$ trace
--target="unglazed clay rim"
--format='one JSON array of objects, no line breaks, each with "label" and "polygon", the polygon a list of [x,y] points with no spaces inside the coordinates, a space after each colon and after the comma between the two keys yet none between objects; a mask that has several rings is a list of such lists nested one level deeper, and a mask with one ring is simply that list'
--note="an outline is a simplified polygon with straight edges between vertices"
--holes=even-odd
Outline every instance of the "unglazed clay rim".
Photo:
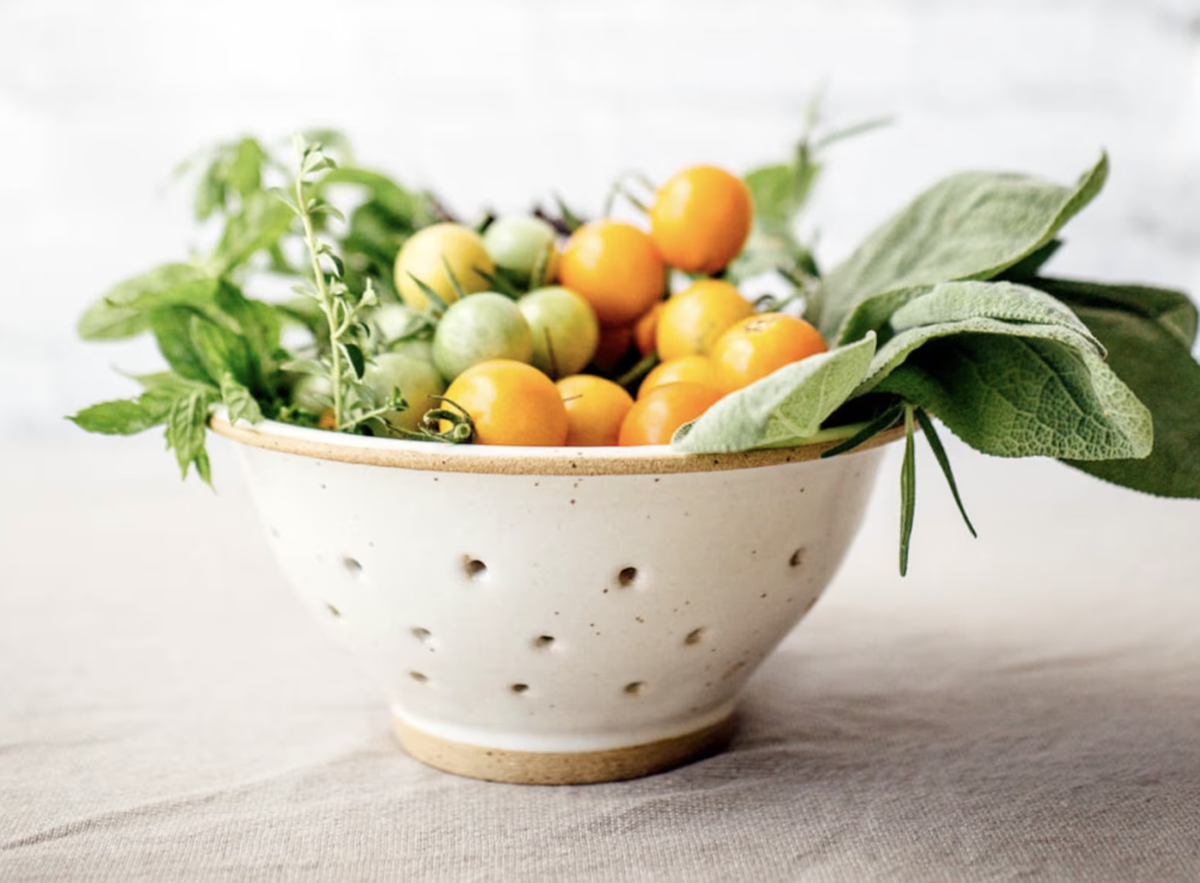
[{"label": "unglazed clay rim", "polygon": [[620,781],[647,776],[700,760],[724,750],[736,728],[736,714],[730,714],[695,730],[652,742],[605,750],[554,752],[546,751],[536,752],[501,749],[452,741],[429,733],[406,721],[398,714],[393,717],[395,733],[401,745],[410,756],[431,767],[454,774],[481,780],[526,785],[578,785]]},{"label": "unglazed clay rim", "polygon": [[[271,421],[250,425],[240,421],[232,425],[223,411],[215,411],[209,423],[215,433],[249,446],[318,459],[393,468],[442,472],[520,475],[620,475],[693,473],[745,469],[816,460],[843,441],[837,440],[795,447],[717,454],[691,454],[675,452],[668,446],[571,448],[458,445],[368,437],[307,428]],[[854,449],[851,453],[881,446],[901,437],[905,432],[903,424],[880,433]]]}]

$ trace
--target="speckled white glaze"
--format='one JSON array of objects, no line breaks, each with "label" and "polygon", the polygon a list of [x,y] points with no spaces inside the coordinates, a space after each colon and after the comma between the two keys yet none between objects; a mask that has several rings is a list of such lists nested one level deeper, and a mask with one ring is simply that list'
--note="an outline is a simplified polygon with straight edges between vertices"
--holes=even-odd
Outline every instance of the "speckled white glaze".
[{"label": "speckled white glaze", "polygon": [[[400,720],[437,737],[469,745],[525,752],[587,752],[635,746],[699,730],[729,716],[750,674],[812,606],[837,569],[860,523],[882,451],[878,448],[828,459],[745,468],[659,474],[496,474],[389,467],[337,461],[242,445],[238,446],[270,541],[289,579],[317,618],[382,683]],[[581,460],[597,454],[596,450],[569,452]]]}]

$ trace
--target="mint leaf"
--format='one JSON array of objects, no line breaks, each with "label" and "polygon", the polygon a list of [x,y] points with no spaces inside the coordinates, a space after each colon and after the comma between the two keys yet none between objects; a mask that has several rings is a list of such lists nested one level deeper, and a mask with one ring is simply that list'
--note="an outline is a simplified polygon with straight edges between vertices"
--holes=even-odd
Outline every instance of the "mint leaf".
[{"label": "mint leaf", "polygon": [[1051,326],[1025,326],[1020,332],[959,334],[928,340],[878,385],[878,390],[892,393],[931,412],[968,444],[985,453],[1007,457],[1044,456],[1084,460],[1146,457],[1153,446],[1153,430],[1150,412],[1081,337],[1071,344],[1068,329]]},{"label": "mint leaf", "polygon": [[862,341],[791,364],[745,388],[723,398],[677,436],[672,445],[677,449],[692,453],[737,452],[756,448],[787,446],[801,443],[818,432],[823,421],[847,399],[861,380],[874,352],[875,338],[871,334]]},{"label": "mint leaf", "polygon": [[208,377],[216,379],[229,372],[241,385],[250,385],[256,381],[258,372],[251,365],[252,358],[245,340],[238,335],[211,322],[199,315],[193,315],[190,320],[190,333],[195,353],[201,362]]},{"label": "mint leaf", "polygon": [[182,378],[210,385],[216,384],[208,372],[203,359],[197,350],[191,334],[191,320],[196,314],[187,308],[175,307],[153,311],[148,316],[149,327],[156,339],[160,351],[174,372]]},{"label": "mint leaf", "polygon": [[250,423],[258,423],[264,419],[260,407],[248,389],[236,381],[231,374],[225,373],[222,377],[220,388],[222,401],[228,410],[228,416],[230,423],[235,424],[240,420],[244,420]]},{"label": "mint leaf", "polygon": [[211,485],[208,456],[205,449],[208,409],[211,402],[211,394],[206,391],[197,390],[188,395],[175,400],[167,416],[166,440],[168,449],[173,449],[183,477],[186,478],[190,467],[194,465],[202,480]]},{"label": "mint leaf", "polygon": [[147,330],[148,321],[143,308],[136,302],[149,296],[163,296],[181,286],[210,280],[202,270],[190,264],[169,263],[125,280],[115,286],[86,310],[77,325],[77,332],[84,340],[112,340],[133,337]]},{"label": "mint leaf", "polygon": [[93,405],[68,418],[87,432],[115,435],[131,435],[139,433],[164,421],[162,415],[134,400],[114,400]]},{"label": "mint leaf", "polygon": [[899,566],[900,575],[904,577],[907,573],[911,539],[915,518],[916,486],[916,466],[914,440],[913,407],[905,406],[904,411],[906,432],[904,454],[901,471],[901,512]]},{"label": "mint leaf", "polygon": [[1059,230],[1099,192],[1107,175],[1107,159],[1105,155],[1071,188],[1037,178],[1010,173],[974,172],[956,174],[934,185],[876,230],[845,260],[824,277],[818,296],[810,305],[810,317],[818,320],[825,339],[842,339],[841,329],[855,307],[868,297],[900,289],[954,280],[992,278],[1053,241]]},{"label": "mint leaf", "polygon": [[289,232],[293,219],[292,211],[267,192],[258,191],[249,194],[243,201],[241,211],[227,219],[224,232],[214,252],[213,259],[219,275],[223,275],[242,264],[257,252],[271,249]]}]

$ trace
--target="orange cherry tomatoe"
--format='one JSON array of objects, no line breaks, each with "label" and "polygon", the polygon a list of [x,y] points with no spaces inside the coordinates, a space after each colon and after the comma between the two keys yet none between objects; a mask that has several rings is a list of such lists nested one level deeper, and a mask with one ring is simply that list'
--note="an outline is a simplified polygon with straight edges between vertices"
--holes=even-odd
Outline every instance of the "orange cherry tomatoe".
[{"label": "orange cherry tomatoe", "polygon": [[712,387],[694,383],[678,382],[659,387],[644,398],[635,402],[622,424],[619,437],[619,445],[626,446],[669,444],[674,434],[682,425],[698,418],[721,397]]},{"label": "orange cherry tomatoe", "polygon": [[682,170],[670,178],[657,190],[654,202],[649,211],[652,237],[667,264],[689,273],[714,274],[724,268],[740,253],[748,238],[753,220],[753,204],[750,190],[740,178],[722,169],[712,166],[697,166]]},{"label": "orange cherry tomatoe", "polygon": [[695,383],[716,389],[715,373],[711,362],[707,357],[693,354],[660,363],[646,375],[638,389],[637,398],[641,400],[658,388],[673,383],[683,382]]},{"label": "orange cherry tomatoe", "polygon": [[666,286],[666,272],[663,260],[649,235],[632,225],[608,220],[600,220],[583,225],[572,234],[563,251],[559,265],[559,276],[562,284],[586,298],[591,304],[602,326],[630,326],[663,296]]},{"label": "orange cherry tomatoe", "polygon": [[713,365],[716,387],[723,394],[745,387],[787,365],[827,350],[827,346],[817,329],[806,321],[783,313],[764,313],[752,316],[739,322],[726,331],[715,343],[710,358]]}]

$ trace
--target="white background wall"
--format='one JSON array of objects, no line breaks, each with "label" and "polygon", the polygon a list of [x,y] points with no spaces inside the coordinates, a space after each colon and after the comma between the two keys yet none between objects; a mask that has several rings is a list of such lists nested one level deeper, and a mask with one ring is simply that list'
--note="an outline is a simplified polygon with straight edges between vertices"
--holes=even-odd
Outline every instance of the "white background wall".
[{"label": "white background wall", "polygon": [[710,161],[738,169],[782,155],[798,131],[800,108],[815,87],[826,82],[834,122],[894,113],[897,126],[837,149],[815,206],[826,263],[841,256],[876,222],[933,178],[964,167],[1007,167],[1070,180],[1106,146],[1114,161],[1110,186],[1097,205],[1067,231],[1070,241],[1055,269],[1115,279],[1153,281],[1200,291],[1200,0],[802,0],[798,2],[686,0],[444,0],[440,2],[229,0],[174,2],[147,0],[0,0],[0,248],[6,280],[0,288],[0,441],[48,437],[85,444],[87,438],[60,418],[81,406],[131,389],[110,367],[147,368],[157,359],[149,344],[83,345],[73,338],[73,323],[84,306],[113,282],[189,248],[189,192],[169,182],[174,164],[199,146],[247,131],[277,139],[304,125],[333,125],[353,135],[362,161],[439,191],[463,212],[489,205],[515,208],[553,188],[595,211],[613,174],[636,167],[658,177],[687,162]]}]

